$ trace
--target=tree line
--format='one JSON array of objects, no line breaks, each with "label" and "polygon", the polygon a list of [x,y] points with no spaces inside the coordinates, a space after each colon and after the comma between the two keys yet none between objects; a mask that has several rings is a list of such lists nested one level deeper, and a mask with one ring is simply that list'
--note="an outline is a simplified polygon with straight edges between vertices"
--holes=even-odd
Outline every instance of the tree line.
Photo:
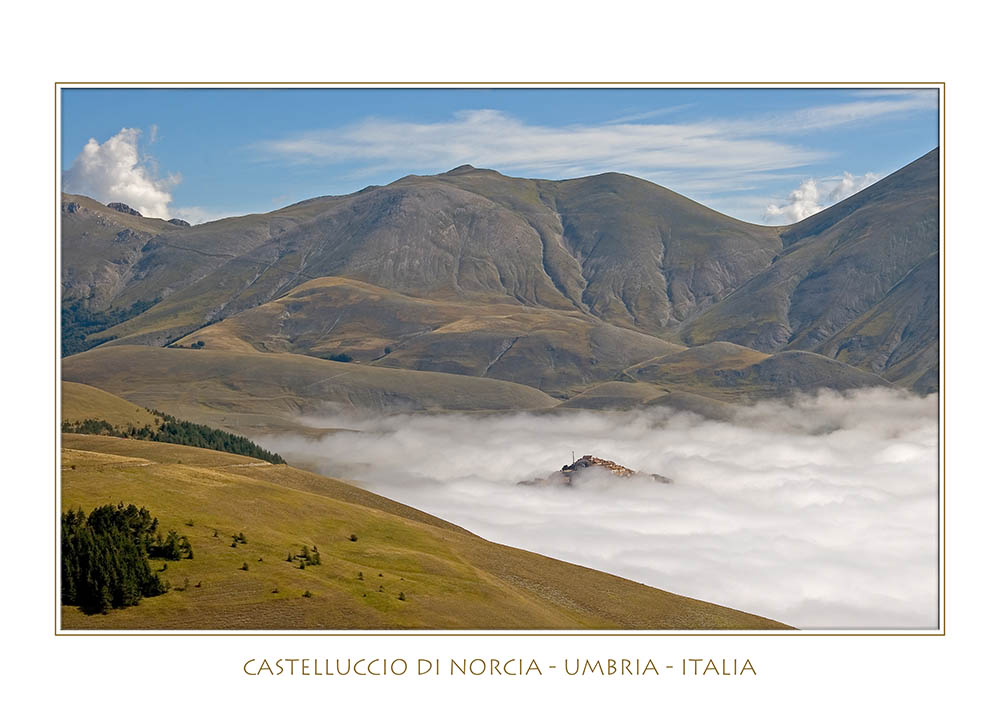
[{"label": "tree line", "polygon": [[62,422],[62,432],[70,433],[93,434],[162,442],[204,448],[256,458],[274,464],[286,464],[285,460],[278,454],[268,451],[245,437],[191,422],[179,420],[174,417],[155,410],[149,410],[163,421],[154,427],[150,426],[119,428],[102,419],[86,419],[74,422],[66,421]]},{"label": "tree line", "polygon": [[100,340],[88,340],[89,336],[125,321],[142,313],[157,303],[158,300],[140,300],[126,308],[101,311],[92,311],[87,308],[83,299],[64,300],[61,307],[61,353],[63,357],[82,352],[114,338],[110,336]]}]

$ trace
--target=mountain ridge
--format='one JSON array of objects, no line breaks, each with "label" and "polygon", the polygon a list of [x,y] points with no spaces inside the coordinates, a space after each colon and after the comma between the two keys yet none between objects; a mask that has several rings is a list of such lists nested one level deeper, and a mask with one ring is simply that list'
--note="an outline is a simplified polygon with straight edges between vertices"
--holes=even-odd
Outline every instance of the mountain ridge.
[{"label": "mountain ridge", "polygon": [[[658,394],[668,388],[731,401],[737,384],[772,379],[779,391],[892,383],[926,393],[937,389],[937,278],[930,263],[937,250],[937,149],[873,185],[797,224],[774,228],[740,222],[648,181],[615,172],[564,180],[524,179],[464,164],[438,175],[412,175],[345,195],[312,198],[271,212],[186,227],[120,213],[88,200],[64,196],[63,302],[75,302],[83,339],[72,346],[207,346],[242,352],[288,352],[314,356],[344,355],[377,366],[495,377],[535,387],[562,401],[609,381],[635,381],[626,368],[697,346],[731,343],[769,355],[800,352],[768,363],[776,370],[734,375],[716,351],[689,354],[703,359],[695,386],[679,384],[670,361],[656,371],[658,389],[613,392],[616,401]],[[923,310],[914,313],[905,297],[921,303]]]}]

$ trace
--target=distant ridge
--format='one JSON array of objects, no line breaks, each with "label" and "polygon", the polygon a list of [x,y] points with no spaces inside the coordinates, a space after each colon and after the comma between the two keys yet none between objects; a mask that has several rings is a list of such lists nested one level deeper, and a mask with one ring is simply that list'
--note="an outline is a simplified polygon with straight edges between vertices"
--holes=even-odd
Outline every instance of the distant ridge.
[{"label": "distant ridge", "polygon": [[225,219],[192,227],[115,211],[81,196],[63,195],[63,308],[74,351],[100,345],[201,346],[226,352],[301,354],[318,358],[348,356],[353,364],[500,379],[540,390],[565,405],[624,408],[652,401],[718,409],[715,404],[806,391],[891,385],[932,393],[938,387],[938,151],[934,150],[881,181],[804,221],[785,227],[764,227],[735,220],[650,182],[616,172],[560,181],[516,178],[465,164],[435,176],[412,176],[343,196],[317,197],[272,212]]}]

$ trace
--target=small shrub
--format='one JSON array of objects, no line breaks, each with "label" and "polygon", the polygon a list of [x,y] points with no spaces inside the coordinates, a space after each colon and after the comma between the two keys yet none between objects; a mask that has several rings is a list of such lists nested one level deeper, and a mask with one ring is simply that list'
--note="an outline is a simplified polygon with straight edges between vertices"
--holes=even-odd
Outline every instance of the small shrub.
[{"label": "small shrub", "polygon": [[406,599],[405,594],[401,591],[398,595],[398,600],[403,601],[407,600]]},{"label": "small shrub", "polygon": [[349,537],[349,541],[353,542],[357,542],[358,541],[358,537],[354,534],[351,534]]},{"label": "small shrub", "polygon": [[274,587],[271,592],[272,594],[276,594],[280,592],[279,591],[278,587]]},{"label": "small shrub", "polygon": [[200,588],[202,586],[202,582],[200,581],[196,583],[194,587],[196,588]]},{"label": "small shrub", "polygon": [[186,577],[185,577],[182,590],[185,591],[190,587],[190,583],[188,578]]},{"label": "small shrub", "polygon": [[213,538],[217,538],[218,536],[218,532],[219,531],[215,530],[213,532]]},{"label": "small shrub", "polygon": [[304,561],[300,561],[298,569],[304,570],[306,566],[305,562]]},{"label": "small shrub", "polygon": [[185,525],[189,527],[193,527],[195,525],[194,524],[193,520],[188,519],[190,520],[185,521]]},{"label": "small shrub", "polygon": [[292,562],[293,559],[291,554],[289,551],[286,560],[288,562]]},{"label": "small shrub", "polygon": [[231,547],[235,548],[236,546],[237,548],[237,543],[235,540],[231,543]]},{"label": "small shrub", "polygon": [[247,563],[245,561],[242,565],[241,570],[246,571],[250,570],[249,569],[249,567]]},{"label": "small shrub", "polygon": [[359,571],[357,576],[357,580],[362,581],[364,580],[363,572]]},{"label": "small shrub", "polygon": [[303,593],[303,597],[307,598],[311,598],[312,596],[311,592],[308,590],[307,590]]},{"label": "small shrub", "polygon": [[352,361],[353,357],[351,355],[344,353],[340,353],[329,356],[329,360],[340,362],[348,363]]},{"label": "small shrub", "polygon": [[378,589],[379,592],[384,592],[384,588],[381,584]]}]

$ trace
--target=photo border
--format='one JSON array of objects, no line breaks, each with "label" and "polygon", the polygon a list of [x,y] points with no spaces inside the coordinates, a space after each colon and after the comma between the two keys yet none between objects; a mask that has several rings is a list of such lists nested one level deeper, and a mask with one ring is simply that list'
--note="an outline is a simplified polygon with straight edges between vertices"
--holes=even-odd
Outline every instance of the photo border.
[{"label": "photo border", "polygon": [[[615,637],[716,636],[745,637],[776,636],[908,636],[929,637],[946,636],[946,431],[945,291],[946,237],[945,186],[946,164],[945,82],[772,82],[552,82],[538,81],[516,82],[392,82],[388,81],[312,82],[307,81],[273,82],[158,81],[154,82],[107,81],[103,82],[55,82],[54,87],[54,257],[55,413],[54,520],[55,549],[54,566],[54,637],[88,636],[111,637],[134,636],[240,636],[449,637]],[[61,423],[61,335],[60,331],[61,283],[61,89],[284,89],[391,89],[395,88],[418,89],[769,89],[936,89],[938,93],[939,201],[939,298],[938,483],[938,626],[934,629],[908,630],[868,630],[846,629],[768,631],[642,630],[539,630],[535,631],[503,630],[342,630],[332,629],[289,631],[235,631],[219,630],[175,631],[69,630],[61,628],[60,553]]]}]

